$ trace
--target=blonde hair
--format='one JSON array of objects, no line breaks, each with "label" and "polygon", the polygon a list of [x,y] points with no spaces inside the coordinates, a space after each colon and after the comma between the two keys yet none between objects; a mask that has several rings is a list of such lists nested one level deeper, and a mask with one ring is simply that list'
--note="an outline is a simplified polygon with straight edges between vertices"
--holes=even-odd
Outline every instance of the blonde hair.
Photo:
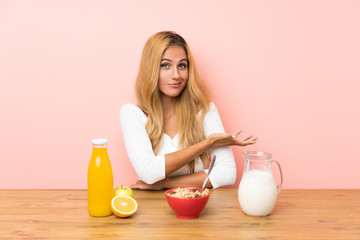
[{"label": "blonde hair", "polygon": [[[173,32],[166,31],[157,33],[150,37],[144,47],[143,51],[136,83],[136,94],[139,106],[148,118],[146,125],[146,129],[152,144],[153,150],[156,156],[159,150],[164,132],[164,125],[163,114],[160,99],[160,91],[158,85],[161,58],[165,50],[171,46],[179,46],[183,48],[187,56],[189,75],[187,84],[177,99],[175,113],[176,111],[176,120],[179,137],[179,147],[184,148],[199,142],[205,139],[205,135],[203,129],[203,123],[204,117],[209,109],[209,97],[207,88],[201,79],[196,69],[193,57],[187,44],[181,36]],[[200,154],[201,160],[205,168],[209,161],[208,152]],[[191,173],[193,173],[195,168],[195,163],[193,159],[188,165]]]}]

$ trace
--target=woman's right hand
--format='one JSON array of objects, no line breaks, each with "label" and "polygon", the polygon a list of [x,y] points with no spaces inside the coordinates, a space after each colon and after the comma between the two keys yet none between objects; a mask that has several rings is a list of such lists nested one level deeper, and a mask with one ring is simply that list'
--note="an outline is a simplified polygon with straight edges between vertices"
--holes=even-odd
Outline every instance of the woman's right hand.
[{"label": "woman's right hand", "polygon": [[230,146],[234,145],[241,146],[245,146],[253,144],[255,144],[258,138],[251,136],[244,138],[242,138],[238,139],[237,136],[240,132],[236,133],[238,134],[231,135],[233,134],[221,133],[216,133],[209,136],[209,139],[211,147],[212,148],[224,146]]}]

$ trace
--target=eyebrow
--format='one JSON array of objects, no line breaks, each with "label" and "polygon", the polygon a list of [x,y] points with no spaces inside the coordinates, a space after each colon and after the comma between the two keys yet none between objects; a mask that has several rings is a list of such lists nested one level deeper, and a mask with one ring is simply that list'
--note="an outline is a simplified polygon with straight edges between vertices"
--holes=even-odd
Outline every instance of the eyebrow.
[{"label": "eyebrow", "polygon": [[[161,63],[163,61],[167,61],[172,62],[172,60],[166,58],[162,58],[164,59],[161,59]],[[185,58],[183,59],[182,59],[178,62],[187,61],[185,62],[189,61]]]}]

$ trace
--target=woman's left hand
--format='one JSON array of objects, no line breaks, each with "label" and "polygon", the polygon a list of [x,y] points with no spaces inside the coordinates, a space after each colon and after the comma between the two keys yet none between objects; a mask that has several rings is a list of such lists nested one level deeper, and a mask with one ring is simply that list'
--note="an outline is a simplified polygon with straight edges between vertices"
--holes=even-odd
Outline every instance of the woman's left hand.
[{"label": "woman's left hand", "polygon": [[251,135],[251,136],[244,138],[237,139],[237,135],[242,132],[241,131],[235,134],[219,133],[212,134],[210,137],[212,142],[211,147],[231,146],[232,145],[245,146],[253,144],[255,144],[257,140],[257,138]]},{"label": "woman's left hand", "polygon": [[164,189],[159,185],[159,182],[152,184],[148,184],[140,180],[139,179],[136,183],[131,185],[130,188],[134,189],[147,190],[160,190]]},{"label": "woman's left hand", "polygon": [[232,135],[232,139],[233,138],[237,141],[239,146],[244,146],[248,145],[255,144],[258,139],[259,138],[252,136],[254,135],[251,135],[248,137],[240,139],[237,138],[237,134],[238,135],[243,131],[241,131],[237,132],[238,133]]}]

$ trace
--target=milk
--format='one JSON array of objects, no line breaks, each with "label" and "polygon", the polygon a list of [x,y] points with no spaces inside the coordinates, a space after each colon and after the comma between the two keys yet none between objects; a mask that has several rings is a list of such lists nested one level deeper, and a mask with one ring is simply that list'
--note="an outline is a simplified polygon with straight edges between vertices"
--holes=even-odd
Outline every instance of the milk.
[{"label": "milk", "polygon": [[244,213],[248,215],[255,216],[265,216],[270,214],[274,207],[276,202],[277,196],[277,189],[273,177],[272,173],[268,171],[256,170],[250,170],[245,172],[240,183],[238,193],[238,197],[240,205]]}]

